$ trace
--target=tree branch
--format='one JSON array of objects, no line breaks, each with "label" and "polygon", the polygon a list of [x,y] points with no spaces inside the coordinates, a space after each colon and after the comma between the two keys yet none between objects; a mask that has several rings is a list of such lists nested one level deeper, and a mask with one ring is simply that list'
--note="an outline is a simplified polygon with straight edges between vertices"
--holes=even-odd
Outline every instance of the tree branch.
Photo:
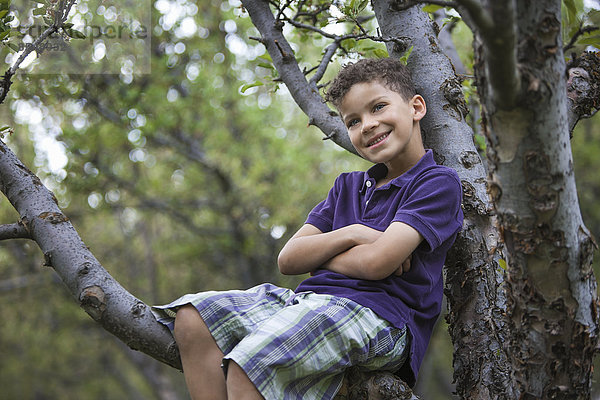
[{"label": "tree branch", "polygon": [[489,2],[489,11],[483,8],[481,4],[474,0],[456,0],[460,5],[457,9],[483,44],[483,56],[488,73],[488,84],[495,103],[499,109],[508,109],[512,108],[521,89],[521,80],[519,70],[517,66],[517,36],[515,20],[516,13],[514,0],[497,0]]},{"label": "tree branch", "polygon": [[492,16],[482,7],[481,3],[475,0],[456,0],[459,12],[462,10],[461,14],[468,14],[470,22],[472,21],[472,30],[478,30],[482,33],[492,34],[494,29],[494,21]]},{"label": "tree branch", "polygon": [[317,85],[322,78],[325,73],[328,66],[332,58],[339,47],[339,41],[334,41],[336,42],[330,44],[326,49],[325,53],[313,77],[309,81],[309,85],[314,86],[312,85]]},{"label": "tree branch", "polygon": [[26,46],[22,53],[17,60],[5,73],[0,83],[0,105],[5,99],[12,83],[11,79],[25,59],[34,51],[38,52],[40,44],[44,42],[49,37],[54,33],[58,32],[63,26],[73,5],[75,4],[76,0],[71,0],[67,2],[61,1],[59,4],[55,14],[54,22],[31,43],[31,45]]},{"label": "tree branch", "polygon": [[327,106],[318,91],[316,84],[307,82],[306,78],[298,65],[291,47],[282,33],[281,21],[276,21],[268,3],[263,0],[243,0],[243,5],[248,12],[255,26],[261,34],[261,42],[265,45],[282,80],[286,85],[292,96],[301,109],[309,116],[309,123],[318,127],[337,144],[351,152],[356,153],[348,137],[346,128],[338,115]]},{"label": "tree branch", "polygon": [[24,224],[44,254],[47,266],[52,266],[83,309],[106,329],[134,349],[142,351],[151,356],[176,368],[181,368],[178,351],[173,338],[167,328],[158,323],[151,313],[148,306],[125,290],[101,265],[81,239],[68,219],[60,210],[53,195],[32,172],[28,170],[7,146],[0,140],[0,189],[19,213]]},{"label": "tree branch", "polygon": [[28,231],[24,225],[20,221],[19,223],[0,225],[0,240],[15,239],[32,239]]}]

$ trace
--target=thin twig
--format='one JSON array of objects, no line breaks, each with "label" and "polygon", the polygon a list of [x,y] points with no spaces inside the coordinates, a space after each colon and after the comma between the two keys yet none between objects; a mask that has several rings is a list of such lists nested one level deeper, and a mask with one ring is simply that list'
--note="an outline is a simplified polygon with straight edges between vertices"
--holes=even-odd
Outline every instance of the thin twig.
[{"label": "thin twig", "polygon": [[284,12],[287,7],[289,7],[293,0],[287,0],[285,4],[279,10],[278,8],[278,13],[276,17],[275,18],[276,21],[280,20],[281,16],[284,15]]},{"label": "thin twig", "polygon": [[583,27],[583,23],[582,23],[577,31],[570,40],[568,44],[564,46],[563,51],[565,53],[572,48],[573,48],[576,42],[579,38],[581,36],[595,31],[600,29],[600,27],[594,26],[589,26]]},{"label": "thin twig", "polygon": [[54,33],[58,32],[63,26],[73,5],[74,5],[76,0],[72,0],[67,3],[61,1],[55,14],[55,18],[53,24],[50,26],[28,46],[27,45],[17,60],[5,73],[0,84],[0,103],[2,103],[7,96],[11,83],[12,78],[20,66],[29,55],[34,51],[38,51],[41,44],[43,42]]},{"label": "thin twig", "polygon": [[[479,1],[473,0],[456,0],[456,7],[461,7],[466,11],[467,11],[470,17],[481,33],[485,35],[494,29],[494,22],[491,16],[483,7]],[[461,12],[460,8],[458,11]]]},{"label": "thin twig", "polygon": [[295,27],[300,29],[304,29],[312,31],[322,36],[333,40],[337,42],[340,42],[347,39],[364,40],[366,39],[374,41],[387,43],[388,42],[393,42],[402,44],[400,38],[391,37],[387,38],[379,36],[375,36],[366,34],[348,34],[340,36],[326,32],[314,26],[302,23],[294,20],[286,19],[286,21]]}]

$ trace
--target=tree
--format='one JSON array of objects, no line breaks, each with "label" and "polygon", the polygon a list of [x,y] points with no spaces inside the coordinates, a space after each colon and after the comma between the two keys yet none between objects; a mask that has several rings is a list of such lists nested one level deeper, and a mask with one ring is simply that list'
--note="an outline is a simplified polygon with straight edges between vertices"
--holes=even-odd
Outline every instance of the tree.
[{"label": "tree", "polygon": [[[442,50],[434,23],[420,5],[409,1],[373,1],[373,9],[381,35],[371,35],[366,24],[371,24],[365,2],[348,2],[344,9],[347,31],[334,35],[321,28],[330,22],[331,3],[289,2],[272,6],[261,0],[248,0],[243,2],[267,49],[279,79],[285,83],[295,101],[328,138],[351,150],[342,123],[320,99],[318,87],[335,52],[353,49],[375,55],[383,48],[376,45],[364,46],[365,40],[384,42],[389,56],[405,58],[415,77],[418,90],[428,101],[428,117],[423,122],[424,138],[440,163],[456,168],[464,187],[465,228],[449,256],[446,269],[450,330],[454,345],[454,366],[458,394],[463,398],[589,398],[592,359],[597,342],[598,320],[596,285],[591,265],[595,244],[579,215],[568,135],[579,118],[591,115],[598,106],[598,55],[591,52],[571,59],[568,79],[561,34],[561,1],[431,2],[455,8],[474,32],[475,71],[487,146],[485,166],[473,141],[473,133],[465,119],[467,108],[461,93],[460,81]],[[5,227],[7,237],[27,236],[33,238],[87,312],[107,329],[130,345],[174,366],[179,366],[176,350],[169,335],[155,323],[144,304],[126,292],[101,267],[53,201],[53,197],[4,145],[0,168],[2,190],[20,214],[22,223]],[[321,35],[331,40],[308,81],[281,27],[286,24]],[[566,11],[575,4],[566,0]]]}]

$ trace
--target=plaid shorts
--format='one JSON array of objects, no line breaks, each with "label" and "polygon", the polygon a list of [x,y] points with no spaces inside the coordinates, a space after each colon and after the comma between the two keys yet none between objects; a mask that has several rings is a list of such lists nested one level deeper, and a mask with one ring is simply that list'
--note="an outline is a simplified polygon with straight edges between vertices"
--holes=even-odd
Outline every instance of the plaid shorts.
[{"label": "plaid shorts", "polygon": [[295,294],[292,290],[278,287],[270,284],[265,284],[243,291],[206,292],[185,295],[169,304],[152,308],[158,321],[173,329],[175,312],[181,305],[190,304],[195,306],[224,354],[224,363],[232,359],[243,369],[259,391],[267,400],[282,399],[332,399],[341,386],[345,369],[354,365],[369,370],[398,370],[406,360],[408,347],[406,329],[398,329],[379,317],[372,311],[348,299],[309,292]]}]

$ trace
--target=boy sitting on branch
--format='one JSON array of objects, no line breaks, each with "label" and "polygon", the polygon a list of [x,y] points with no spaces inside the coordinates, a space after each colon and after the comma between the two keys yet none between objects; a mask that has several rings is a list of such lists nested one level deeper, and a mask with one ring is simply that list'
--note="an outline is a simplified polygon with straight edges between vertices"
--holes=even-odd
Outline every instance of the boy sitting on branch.
[{"label": "boy sitting on branch", "polygon": [[284,246],[277,261],[282,274],[311,274],[294,291],[266,283],[247,290],[187,294],[170,304],[154,308],[157,318],[172,330],[180,351],[186,383],[193,399],[332,399],[341,386],[345,370],[351,367],[395,372],[410,385],[414,384],[442,304],[443,290],[442,269],[447,252],[462,226],[461,185],[455,170],[435,164],[432,151],[424,149],[419,122],[426,113],[425,101],[415,90],[408,70],[400,61],[388,59],[364,60],[343,67],[327,93],[327,98],[338,110],[347,128],[352,143],[359,154],[376,165],[364,172],[343,173],[336,180],[327,197],[310,212],[306,222]]}]

